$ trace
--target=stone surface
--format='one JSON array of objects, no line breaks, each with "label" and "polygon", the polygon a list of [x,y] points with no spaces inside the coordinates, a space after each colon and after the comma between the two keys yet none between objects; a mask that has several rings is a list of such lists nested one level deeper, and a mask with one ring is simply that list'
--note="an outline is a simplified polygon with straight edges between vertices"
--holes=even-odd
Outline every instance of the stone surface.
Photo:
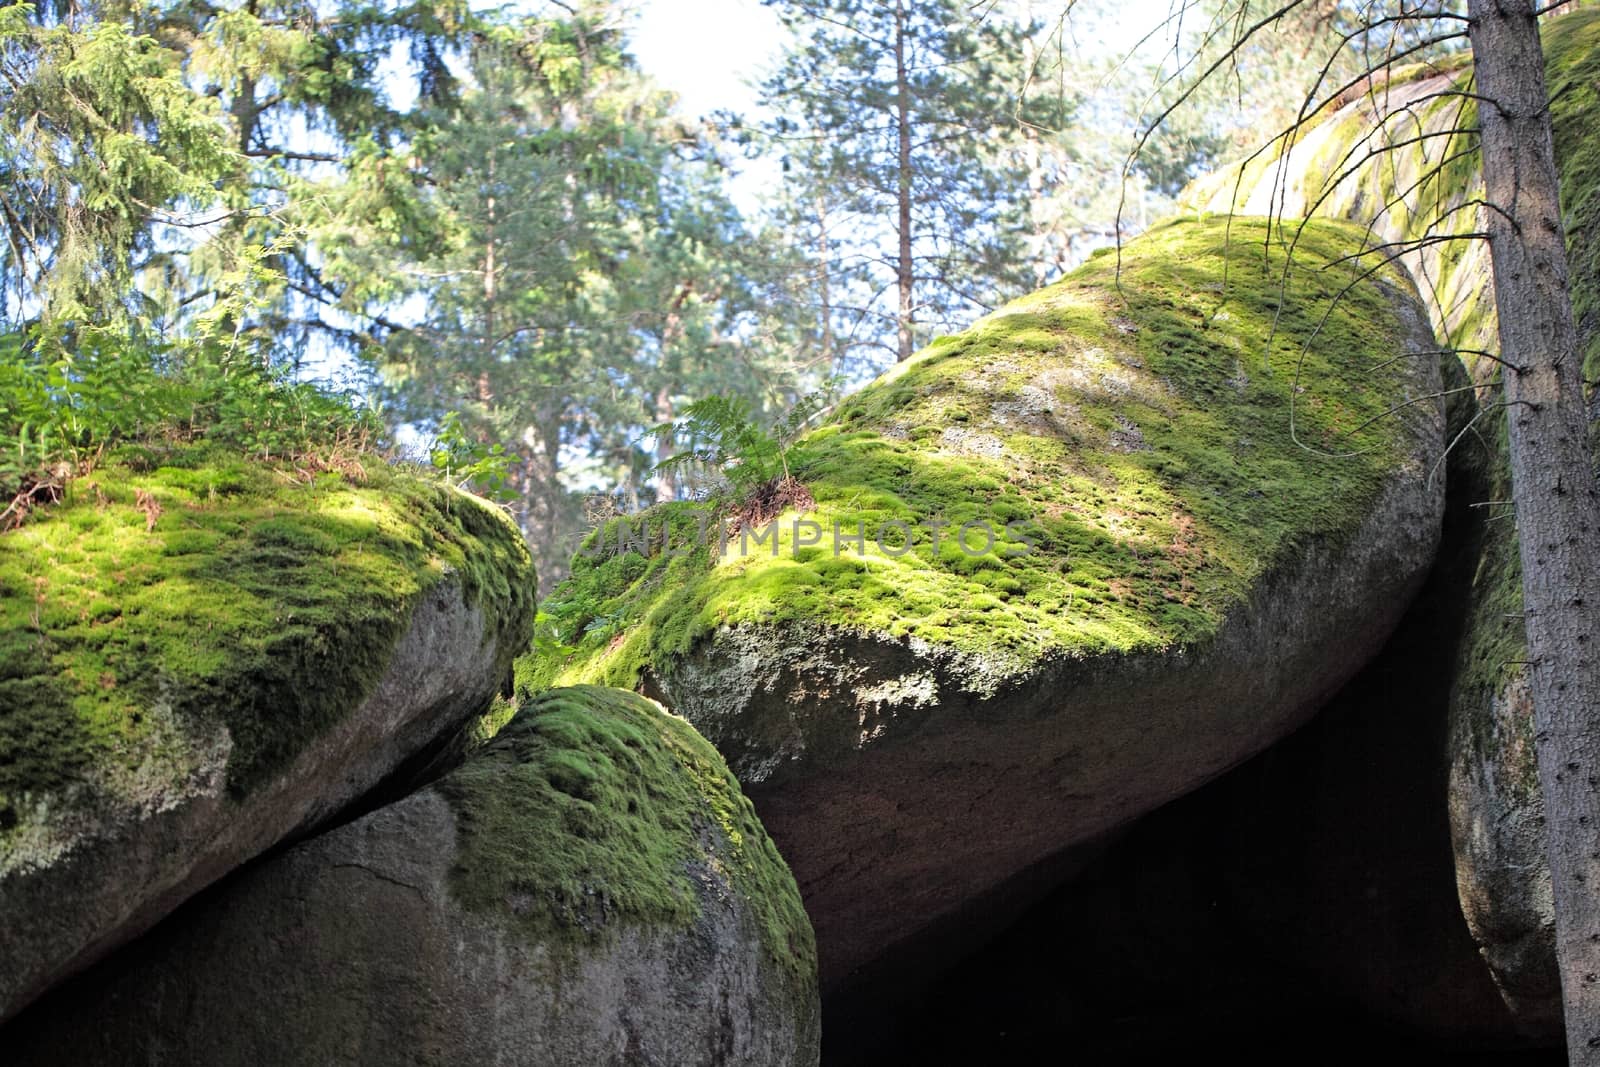
[{"label": "stone surface", "polygon": [[[1455,724],[1448,805],[1454,834],[1457,883],[1461,909],[1506,1002],[1530,1037],[1557,1038],[1562,1032],[1561,988],[1555,957],[1554,910],[1543,823],[1543,804],[1527,730],[1533,714],[1525,680],[1518,677],[1489,699],[1485,708],[1462,707]],[[1493,731],[1481,740],[1462,735],[1475,722]]]},{"label": "stone surface", "polygon": [[126,953],[46,999],[0,1034],[11,1064],[310,1064],[765,1064],[815,1064],[819,1040],[814,948],[794,884],[720,759],[687,725],[633,694],[577,689],[543,694],[512,719],[493,742],[435,785],[257,864],[193,903]]},{"label": "stone surface", "polygon": [[[1452,456],[1449,508],[1438,561],[1422,591],[1386,646],[1308,725],[1218,780],[1162,808],[1108,842],[1061,886],[913,1000],[888,1013],[834,1013],[828,1018],[829,1063],[872,1064],[889,1056],[1034,1064],[1065,1047],[1095,1062],[1143,1062],[1229,1050],[1249,1060],[1351,1062],[1376,1055],[1413,1062],[1537,1062],[1547,1048],[1560,1063],[1561,1033],[1550,1045],[1526,1033],[1500,993],[1458,905],[1450,810],[1447,806],[1452,685],[1485,528],[1477,454],[1465,447]],[[1461,395],[1451,407],[1457,430],[1475,408]]]},{"label": "stone surface", "polygon": [[[461,494],[405,482],[410,488],[343,490],[271,499],[271,527],[254,525],[248,489],[229,499],[245,519],[204,553],[172,551],[182,537],[182,497],[169,500],[163,522],[118,535],[159,559],[177,557],[186,570],[136,581],[140,566],[126,560],[130,603],[113,607],[113,617],[144,657],[119,668],[117,713],[129,723],[107,743],[81,742],[73,777],[29,779],[30,768],[47,765],[34,750],[0,791],[0,805],[13,813],[0,842],[0,1019],[14,1013],[44,989],[138,935],[195,893],[257,855],[326,821],[485,709],[529,636],[533,574],[519,531],[490,507]],[[326,514],[338,507],[351,558],[322,543],[335,582],[341,565],[348,589],[296,589],[308,576],[287,559],[260,551],[259,534],[326,536]],[[0,707],[5,726],[45,716],[46,685],[34,684]],[[57,642],[68,675],[93,646],[52,622],[42,625],[41,648]],[[204,592],[239,616],[195,615],[191,637],[181,636],[185,599],[200,612],[199,570],[210,567]],[[344,508],[373,519],[393,504],[406,516],[390,529],[349,526]],[[251,610],[291,612],[297,608],[319,620],[312,624],[248,617]],[[151,602],[169,605],[180,630],[176,639],[161,632]],[[41,544],[74,513],[69,509],[37,524]],[[0,550],[18,553],[32,526],[12,536]],[[119,549],[96,549],[89,565],[117,566],[105,553]],[[323,686],[304,700],[294,689]],[[80,697],[77,725],[89,729]],[[153,635],[172,640],[164,652]],[[230,581],[209,574],[246,575]]]},{"label": "stone surface", "polygon": [[[1281,268],[1232,260],[1223,225],[1175,223],[1124,249],[1119,291],[1111,257],[933,347],[854,399],[796,449],[791,467],[815,496],[817,523],[912,518],[936,506],[953,522],[1030,516],[1042,530],[1038,551],[1024,558],[963,559],[956,551],[834,553],[783,542],[776,552],[674,560],[617,553],[576,562],[574,579],[556,596],[580,637],[578,653],[522,668],[523,681],[599,679],[640,688],[694,723],[727,757],[795,871],[818,934],[825,993],[895,984],[887,976],[931,930],[962,921],[995,887],[1204,783],[1296,728],[1382,645],[1432,562],[1443,506],[1443,478],[1427,478],[1444,445],[1435,341],[1403,280],[1354,286],[1329,323],[1317,326],[1340,268],[1320,269],[1358,236],[1340,228],[1312,227],[1287,283],[1305,313],[1275,317]],[[1259,249],[1257,230],[1239,220],[1230,240]],[[1382,434],[1350,448],[1353,427]]]},{"label": "stone surface", "polygon": [[[1560,1031],[1560,991],[1554,956],[1553,912],[1528,689],[1516,527],[1507,505],[1486,505],[1492,508],[1477,566],[1468,577],[1467,632],[1453,674],[1448,796],[1461,908],[1510,1008],[1528,1036],[1546,1038]],[[1451,93],[1470,84],[1471,68],[1463,55],[1457,70],[1412,66],[1346,104],[1301,137],[1288,157],[1227,170],[1196,183],[1187,196],[1191,208],[1261,210],[1281,194],[1287,214],[1306,212],[1373,225],[1373,241],[1404,242],[1431,233],[1435,217],[1446,217],[1450,233],[1481,230],[1482,184],[1476,147],[1446,131],[1471,124],[1476,104]],[[1541,24],[1571,269],[1571,294],[1589,381],[1600,379],[1600,191],[1600,142],[1592,116],[1600,102],[1600,11],[1579,10]],[[1480,241],[1435,242],[1407,253],[1404,260],[1417,280],[1438,335],[1460,351],[1487,404],[1497,399],[1499,364],[1478,354],[1499,349],[1486,244]],[[1480,420],[1467,446],[1483,441],[1480,503],[1511,499],[1502,414],[1496,409]],[[1440,176],[1418,185],[1430,210],[1373,212],[1449,156],[1458,156]],[[1428,137],[1375,165],[1357,164],[1397,128],[1409,138]]]}]

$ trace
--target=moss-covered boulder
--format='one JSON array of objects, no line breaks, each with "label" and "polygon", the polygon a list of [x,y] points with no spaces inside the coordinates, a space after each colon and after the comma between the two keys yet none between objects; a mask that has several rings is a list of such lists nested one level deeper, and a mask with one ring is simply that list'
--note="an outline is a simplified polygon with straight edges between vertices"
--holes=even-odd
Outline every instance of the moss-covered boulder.
[{"label": "moss-covered boulder", "polygon": [[689,725],[635,694],[578,686],[530,699],[492,742],[434,785],[258,865],[187,907],[128,954],[42,1002],[0,1034],[12,1065],[199,1063],[248,1067],[266,1063],[414,1064],[815,1064],[820,1052],[814,939],[791,875],[720,756]]},{"label": "moss-covered boulder", "polygon": [[465,494],[388,470],[374,470],[355,483],[335,473],[318,477],[203,457],[151,470],[113,464],[72,483],[68,498],[0,537],[0,961],[0,1019],[11,1014],[53,982],[148,928],[188,897],[260,852],[332,816],[486,707],[529,637],[534,578],[521,534],[499,511]]},{"label": "moss-covered boulder", "polygon": [[[1438,331],[1482,385],[1483,412],[1471,437],[1487,447],[1471,450],[1482,480],[1477,504],[1492,510],[1471,587],[1463,652],[1454,675],[1449,747],[1449,801],[1461,907],[1509,1006],[1528,1034],[1543,1037],[1560,1035],[1560,989],[1554,954],[1554,916],[1547,863],[1523,628],[1520,566],[1502,410],[1497,407],[1499,366],[1491,357],[1499,343],[1487,247],[1479,240],[1422,244],[1405,256]],[[1472,69],[1465,56],[1445,69],[1418,66],[1401,70],[1302,135],[1289,154],[1218,173],[1189,190],[1192,208],[1262,210],[1276,200],[1290,216],[1309,211],[1372,226],[1371,243],[1411,241],[1432,234],[1482,231],[1482,184],[1474,134],[1477,100],[1454,93],[1471,89]],[[1600,147],[1593,118],[1600,105],[1600,11],[1588,8],[1541,24],[1571,267],[1572,298],[1589,381],[1600,380]],[[1406,145],[1397,153],[1382,150],[1396,141]]]},{"label": "moss-covered boulder", "polygon": [[[1522,1040],[1464,921],[1457,897],[1446,791],[1445,739],[1451,688],[1485,517],[1473,506],[1476,449],[1457,448],[1450,460],[1447,516],[1436,566],[1389,642],[1305,727],[1219,779],[1142,819],[1084,870],[956,968],[898,1022],[894,1052],[904,1061],[981,1059],[980,1045],[1003,1033],[1008,1063],[1047,1061],[1052,1051],[1068,1047],[1091,1063],[1154,1063],[1194,1054],[1196,1048],[1249,1049],[1246,1060],[1299,1063],[1307,1059],[1306,1034],[1317,1034],[1316,1063],[1365,1062],[1379,1048],[1396,1063],[1546,1062],[1514,1053]],[[830,1017],[829,1040],[866,1047],[883,1021],[851,1033]],[[1474,412],[1467,396],[1452,396],[1450,426],[1458,432]],[[1465,380],[1465,371],[1447,364],[1447,388]]]},{"label": "moss-covered boulder", "polygon": [[596,681],[644,690],[693,722],[728,758],[796,872],[818,933],[825,990],[962,910],[1041,859],[1114,828],[1221,772],[1297,726],[1382,643],[1432,559],[1442,512],[1442,478],[1427,477],[1443,446],[1434,339],[1400,276],[1362,280],[1347,256],[1360,233],[1325,223],[1305,235],[1290,267],[1257,223],[1171,223],[1085,268],[926,350],[849,400],[795,449],[790,465],[816,502],[805,515],[784,514],[775,549],[738,536],[686,547],[694,522],[676,506],[654,514],[651,544],[641,550],[611,526],[596,535],[547,609],[577,637],[576,651],[541,654],[519,666],[519,685]]}]

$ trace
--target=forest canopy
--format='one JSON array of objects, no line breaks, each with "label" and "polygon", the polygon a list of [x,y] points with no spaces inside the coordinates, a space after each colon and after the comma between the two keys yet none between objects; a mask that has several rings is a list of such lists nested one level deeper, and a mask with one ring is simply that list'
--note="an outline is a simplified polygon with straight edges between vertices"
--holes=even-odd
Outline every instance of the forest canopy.
[{"label": "forest canopy", "polygon": [[[765,0],[784,30],[749,112],[689,116],[632,56],[632,10],[603,0],[486,9],[461,2],[40,3],[0,6],[0,488],[13,523],[105,448],[227,446],[267,458],[343,450],[410,451],[511,505],[552,583],[594,516],[714,490],[719,472],[673,464],[677,423],[709,396],[740,404],[754,427],[772,427],[854,385],[1155,220],[1190,179],[1292,120],[1303,84],[1342,29],[1339,4],[1304,4],[1231,59],[1228,79],[1191,80],[1227,39],[1229,4],[1197,4],[1133,32],[1109,3],[888,4],[877,0]],[[1184,91],[1187,106],[1152,125]],[[1239,99],[1272,102],[1241,114]]]}]

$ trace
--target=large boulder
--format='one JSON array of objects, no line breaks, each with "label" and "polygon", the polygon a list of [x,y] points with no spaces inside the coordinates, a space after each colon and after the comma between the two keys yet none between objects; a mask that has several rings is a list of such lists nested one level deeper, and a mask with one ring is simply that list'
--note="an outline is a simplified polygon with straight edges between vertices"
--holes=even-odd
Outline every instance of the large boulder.
[{"label": "large boulder", "polygon": [[[1502,411],[1496,406],[1498,363],[1482,355],[1498,349],[1497,326],[1486,246],[1479,240],[1421,243],[1404,256],[1424,293],[1438,335],[1462,352],[1462,360],[1483,388],[1484,411],[1466,445],[1485,441],[1488,449],[1471,453],[1481,468],[1482,490],[1475,503],[1492,510],[1470,585],[1465,638],[1455,667],[1448,738],[1449,804],[1461,908],[1508,1005],[1528,1036],[1547,1039],[1561,1033],[1560,989],[1554,954],[1554,920],[1526,663],[1518,540],[1514,517]],[[1457,92],[1471,87],[1472,70],[1464,55],[1450,71],[1433,66],[1406,67],[1352,100],[1300,137],[1292,151],[1203,179],[1186,194],[1192,208],[1258,210],[1276,201],[1290,215],[1307,212],[1371,225],[1373,242],[1407,242],[1443,232],[1467,234],[1482,230],[1483,190],[1475,142],[1466,131],[1474,125],[1478,102]],[[1542,24],[1570,261],[1573,308],[1584,347],[1586,380],[1600,380],[1600,141],[1592,120],[1600,99],[1600,10],[1580,10]],[[1404,142],[1400,150],[1374,155],[1394,141]],[[1425,175],[1447,159],[1436,178]]]},{"label": "large boulder", "polygon": [[529,636],[534,578],[520,532],[501,513],[473,497],[398,473],[375,469],[356,484],[336,474],[312,479],[226,460],[201,460],[188,467],[107,467],[73,483],[69,498],[0,538],[0,961],[0,1018],[11,1015],[48,986],[139,934],[196,892],[261,852],[324,821],[413,761],[489,703]]},{"label": "large boulder", "polygon": [[[1184,211],[1278,215],[1291,230],[1306,216],[1355,222],[1368,229],[1367,243],[1397,253],[1416,280],[1439,337],[1457,349],[1479,383],[1497,376],[1498,363],[1481,357],[1498,349],[1498,336],[1487,244],[1474,236],[1484,230],[1484,193],[1476,135],[1478,99],[1472,97],[1473,73],[1469,53],[1441,61],[1395,66],[1336,99],[1328,112],[1287,140],[1276,141],[1267,151],[1198,179],[1179,198]],[[1579,10],[1541,23],[1572,276],[1572,298],[1585,358],[1586,381],[1600,377],[1600,185],[1600,139],[1593,135],[1593,114],[1600,101],[1595,79],[1600,41],[1600,11]]]},{"label": "large boulder", "polygon": [[1385,271],[1367,279],[1346,257],[1360,233],[1327,223],[1309,228],[1286,270],[1282,247],[1255,222],[1170,223],[953,337],[942,339],[851,399],[794,447],[787,463],[814,502],[806,514],[785,513],[776,543],[755,546],[759,505],[740,509],[741,534],[692,545],[695,521],[683,504],[661,510],[643,551],[636,530],[601,529],[548,609],[577,650],[542,654],[520,666],[521,685],[593,680],[644,690],[693,722],[727,757],[795,871],[818,935],[825,993],[917,958],[928,930],[972,929],[986,894],[1060,851],[1097,837],[1221,773],[1299,725],[1383,643],[1430,564],[1439,532],[1444,479],[1427,477],[1443,446],[1435,340],[1404,278]]},{"label": "large boulder", "polygon": [[633,693],[584,687],[548,692],[530,700],[489,745],[430,787],[261,863],[185,909],[122,958],[44,1001],[1,1034],[11,1064],[200,1064],[248,1067],[267,1063],[416,1064],[816,1064],[819,1023],[814,941],[794,881],[720,756],[685,723]]},{"label": "large boulder", "polygon": [[[1147,816],[1107,845],[1102,855],[908,1005],[879,1017],[829,1020],[830,1062],[870,1064],[888,1057],[1034,1064],[1067,1047],[1092,1062],[1145,1062],[1243,1047],[1253,1060],[1349,1062],[1383,1048],[1389,1058],[1429,1063],[1511,1052],[1535,1061],[1461,915],[1446,793],[1450,770],[1446,749],[1452,690],[1485,530],[1481,445],[1469,435],[1449,459],[1449,504],[1438,560],[1418,597],[1383,650],[1302,729],[1217,780]],[[1451,428],[1458,433],[1477,410],[1468,393],[1451,397]],[[1447,388],[1466,381],[1452,355],[1444,363]],[[1306,1034],[1319,1035],[1309,1055]]]}]

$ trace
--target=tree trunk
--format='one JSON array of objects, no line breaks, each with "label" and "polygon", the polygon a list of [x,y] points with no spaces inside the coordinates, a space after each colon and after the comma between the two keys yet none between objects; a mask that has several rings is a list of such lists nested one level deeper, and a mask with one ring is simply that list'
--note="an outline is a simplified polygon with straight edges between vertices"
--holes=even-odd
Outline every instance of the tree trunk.
[{"label": "tree trunk", "polygon": [[821,360],[828,366],[830,374],[838,373],[838,368],[835,363],[831,318],[832,314],[830,283],[831,264],[828,227],[829,223],[826,199],[820,196],[816,200],[818,231],[818,250],[821,335]]},{"label": "tree trunk", "polygon": [[897,325],[897,362],[911,357],[914,350],[913,327],[914,264],[912,254],[912,132],[910,116],[909,82],[906,51],[907,14],[904,0],[897,0],[895,14],[896,101],[895,106],[898,141],[897,188],[898,212],[898,253],[897,276],[898,300]]},{"label": "tree trunk", "polygon": [[[1048,253],[1053,227],[1047,222],[1049,211],[1043,207],[1046,196],[1043,148],[1039,129],[1031,122],[1022,122],[1020,126],[1023,140],[1024,164],[1027,174],[1028,210],[1032,231],[1027,246],[1029,257],[1033,264],[1033,285],[1035,289],[1044,287],[1053,267]],[[1031,87],[1031,74],[1039,69],[1040,51],[1036,33],[1032,32],[1034,13],[1032,0],[1023,0],[1019,15],[1019,23],[1030,28],[1023,40],[1023,61],[1025,69],[1030,72],[1029,86],[1025,86],[1024,93]],[[1026,107],[1027,99],[1019,99],[1018,106],[1019,117]]]},{"label": "tree trunk", "polygon": [[[237,148],[241,156],[247,155],[251,149],[262,110],[256,99],[257,79],[247,72],[240,72],[237,92],[230,109],[236,121],[238,138]],[[253,18],[259,17],[259,5],[255,0],[251,0],[245,6],[245,13]]]},{"label": "tree trunk", "polygon": [[483,272],[484,327],[483,348],[483,358],[487,361],[492,360],[496,338],[497,284],[498,263],[496,254],[497,236],[496,159],[492,149],[488,158],[487,181],[489,191],[486,204],[485,249]]},{"label": "tree trunk", "polygon": [[[684,333],[683,310],[688,300],[695,293],[695,281],[689,278],[679,286],[667,308],[660,337],[658,369],[668,377],[660,386],[655,398],[654,418],[657,424],[670,423],[674,416],[673,396],[678,385],[671,375],[679,363],[674,351]],[[677,500],[679,486],[675,475],[667,471],[656,473],[658,495],[657,500]],[[656,443],[656,460],[659,465],[674,453],[675,443],[673,435],[669,433],[660,436]]]},{"label": "tree trunk", "polygon": [[1537,753],[1544,802],[1570,1064],[1600,1065],[1600,845],[1600,570],[1600,487],[1591,473],[1577,336],[1571,313],[1566,252],[1538,26],[1530,0],[1469,0],[1470,29],[1479,93],[1489,100],[1479,106],[1486,199],[1501,210],[1486,210],[1504,374],[1515,509],[1520,546]]},{"label": "tree trunk", "polygon": [[[674,416],[673,393],[670,385],[662,385],[655,397],[654,417],[657,424],[670,423]],[[678,486],[676,477],[669,471],[658,471],[656,475],[658,482],[658,501],[667,501],[676,500],[678,495]],[[673,455],[674,447],[673,435],[669,432],[660,434],[656,443],[656,461],[658,465],[664,462]]]},{"label": "tree trunk", "polygon": [[535,562],[540,596],[547,595],[570,571],[569,551],[575,546],[566,544],[562,527],[562,501],[566,492],[559,479],[558,460],[560,436],[559,414],[541,411],[535,414],[535,421],[525,428],[522,436],[523,452],[519,483],[522,498],[520,520]]}]

